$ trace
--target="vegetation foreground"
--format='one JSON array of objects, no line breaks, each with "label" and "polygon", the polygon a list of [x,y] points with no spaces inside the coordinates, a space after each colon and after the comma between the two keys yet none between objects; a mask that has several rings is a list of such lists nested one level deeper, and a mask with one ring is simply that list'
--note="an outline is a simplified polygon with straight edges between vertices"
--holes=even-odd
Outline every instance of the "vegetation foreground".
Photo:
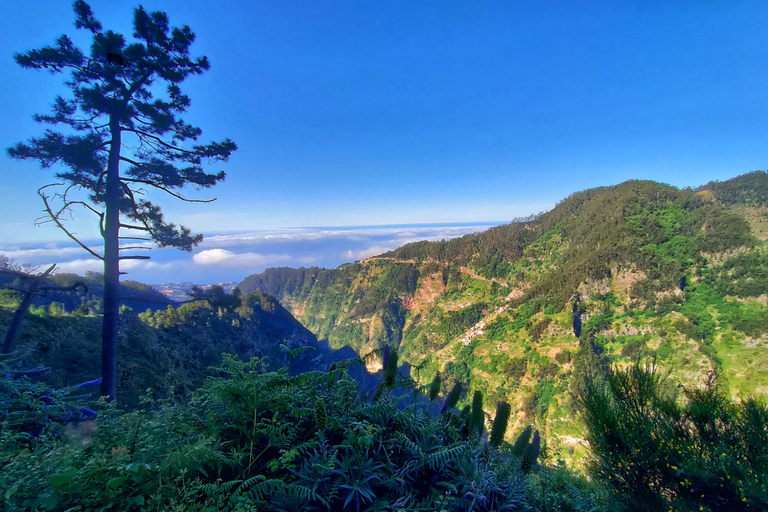
[{"label": "vegetation foreground", "polygon": [[376,388],[365,392],[351,376],[360,360],[334,362],[329,370],[291,374],[286,367],[275,371],[262,357],[245,362],[228,355],[187,401],[146,397],[137,411],[125,412],[103,399],[89,403],[84,389],[96,381],[54,390],[36,378],[36,371],[22,371],[3,360],[0,387],[0,485],[5,511],[38,510],[75,511],[362,510],[485,511],[520,510],[565,511],[622,510],[767,510],[766,479],[768,467],[768,407],[752,399],[733,404],[721,393],[713,376],[699,389],[685,390],[685,401],[676,401],[654,367],[641,365],[612,370],[606,382],[592,381],[579,399],[592,451],[588,466],[591,483],[548,456],[537,431],[527,426],[512,444],[503,441],[511,407],[500,401],[492,422],[486,421],[480,392],[461,412],[456,408],[462,387],[455,384],[435,412],[440,380],[421,387],[396,372],[397,354],[392,351]]}]

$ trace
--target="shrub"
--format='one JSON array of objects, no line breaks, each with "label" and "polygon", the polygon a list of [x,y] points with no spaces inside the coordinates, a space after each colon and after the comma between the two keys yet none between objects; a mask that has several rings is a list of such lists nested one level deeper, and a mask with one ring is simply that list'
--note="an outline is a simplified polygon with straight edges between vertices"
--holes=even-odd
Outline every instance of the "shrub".
[{"label": "shrub", "polygon": [[613,369],[605,382],[590,381],[579,398],[592,452],[591,474],[612,489],[617,499],[629,510],[646,511],[669,510],[764,510],[768,505],[764,476],[768,470],[768,454],[765,450],[768,440],[768,407],[752,399],[731,403],[720,390],[712,373],[701,389],[685,389],[686,402],[680,403],[663,391],[664,380],[655,366],[645,366],[638,363],[626,369]]}]

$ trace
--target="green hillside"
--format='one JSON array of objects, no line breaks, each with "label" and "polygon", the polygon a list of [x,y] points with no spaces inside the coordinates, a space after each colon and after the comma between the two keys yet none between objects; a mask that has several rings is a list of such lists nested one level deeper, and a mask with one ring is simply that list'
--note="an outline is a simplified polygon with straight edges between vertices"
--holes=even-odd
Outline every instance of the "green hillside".
[{"label": "green hillside", "polygon": [[[542,216],[449,241],[413,243],[390,253],[333,269],[272,269],[249,278],[231,295],[219,287],[195,292],[201,301],[137,312],[126,306],[121,312],[119,395],[116,405],[84,394],[99,368],[99,306],[90,295],[34,304],[26,318],[14,353],[0,356],[0,489],[8,510],[475,510],[607,511],[638,510],[766,510],[765,474],[768,463],[768,410],[760,396],[768,394],[766,334],[768,330],[768,250],[764,242],[768,213],[757,199],[768,186],[765,172],[692,190],[639,181],[576,193]],[[0,292],[0,329],[6,329],[20,296],[16,291]],[[365,373],[350,346],[362,354],[370,369],[386,368],[376,379]],[[127,285],[154,304],[151,292],[138,283]],[[332,353],[310,330],[343,350]]]},{"label": "green hillside", "polygon": [[569,392],[583,388],[587,376],[603,374],[608,366],[654,357],[673,378],[684,383],[702,382],[711,370],[731,395],[768,395],[768,356],[764,336],[768,328],[768,256],[763,229],[768,218],[763,206],[768,195],[768,173],[756,172],[693,190],[639,180],[575,193],[536,219],[494,227],[484,232],[446,241],[412,243],[385,254],[335,268],[274,268],[247,278],[239,285],[242,291],[262,290],[277,297],[307,328],[336,347],[349,346],[364,354],[384,344],[399,347],[403,360],[419,367],[419,379],[425,383],[439,370],[448,381],[461,380],[469,391],[484,391],[488,412],[499,399],[512,403],[514,419],[507,436],[532,421],[545,429],[548,443],[568,458],[583,452],[584,442]]},{"label": "green hillside", "polygon": [[[259,291],[241,296],[221,295],[210,300],[191,303],[138,313],[125,305],[121,311],[119,388],[118,401],[133,409],[146,389],[152,389],[157,396],[184,395],[200,386],[209,374],[208,366],[220,364],[223,352],[246,358],[267,356],[276,365],[289,364],[288,354],[279,345],[289,349],[309,345],[317,349],[302,354],[290,361],[291,369],[297,371],[326,367],[333,356],[318,345],[315,337],[292,317],[274,298]],[[26,316],[13,353],[8,356],[22,368],[50,367],[44,377],[48,384],[57,389],[98,378],[100,370],[100,352],[101,318],[95,308],[80,308],[69,313],[56,301],[47,306],[33,306]],[[15,292],[4,291],[0,293],[0,332],[5,332],[20,298]]]}]

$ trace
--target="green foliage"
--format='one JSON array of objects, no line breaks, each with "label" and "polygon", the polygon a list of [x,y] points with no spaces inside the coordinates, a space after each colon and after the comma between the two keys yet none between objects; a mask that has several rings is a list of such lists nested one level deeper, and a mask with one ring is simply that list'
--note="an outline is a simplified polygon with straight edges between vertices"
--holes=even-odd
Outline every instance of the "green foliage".
[{"label": "green foliage", "polygon": [[749,398],[737,404],[730,402],[720,390],[712,373],[702,389],[685,389],[686,402],[679,402],[664,392],[663,380],[656,367],[638,364],[625,369],[613,369],[605,382],[591,381],[579,398],[588,432],[588,439],[593,455],[592,474],[611,488],[628,510],[760,510],[768,506],[764,476],[768,470],[768,457],[764,448],[768,439],[768,407]]},{"label": "green foliage", "polygon": [[477,323],[482,317],[486,305],[482,303],[476,303],[459,310],[448,312],[436,328],[436,331],[440,333],[446,341],[462,334]]},{"label": "green foliage", "polygon": [[496,370],[503,375],[516,381],[519,381],[526,373],[528,365],[527,359],[523,358],[510,358],[506,356],[498,357],[498,361],[496,365]]},{"label": "green foliage", "polygon": [[394,389],[396,381],[398,366],[398,353],[396,350],[392,350],[388,345],[383,348],[383,370],[381,382],[377,386],[373,397],[373,401],[379,400],[385,391]]},{"label": "green foliage", "polygon": [[511,452],[518,457],[522,457],[523,453],[525,452],[526,448],[530,442],[533,431],[533,426],[528,424],[519,435],[511,447]]},{"label": "green foliage", "polygon": [[768,174],[764,171],[755,171],[726,180],[722,182],[710,182],[696,190],[711,191],[714,193],[716,199],[724,204],[733,205],[748,205],[761,206],[768,205]]},{"label": "green foliage", "polygon": [[550,404],[555,395],[556,391],[552,379],[547,378],[543,378],[537,381],[535,395],[536,393],[538,407],[536,413],[542,418],[546,418]]},{"label": "green foliage", "polygon": [[656,356],[657,356],[659,360],[663,361],[668,359],[672,355],[673,351],[672,346],[668,341],[664,340],[660,344],[656,352]]},{"label": "green foliage", "polygon": [[529,336],[534,340],[539,340],[553,319],[545,317],[537,322],[533,324],[529,330]]},{"label": "green foliage", "polygon": [[608,312],[594,315],[582,326],[582,333],[588,337],[591,337],[610,327],[613,320],[613,313]]},{"label": "green foliage", "polygon": [[756,249],[735,255],[725,260],[722,265],[716,268],[706,276],[705,281],[722,295],[733,295],[744,298],[749,297],[757,297],[768,292],[768,253],[761,247]]},{"label": "green foliage", "polygon": [[768,308],[758,303],[749,303],[743,305],[729,315],[728,319],[733,328],[750,336],[759,337],[768,331]]},{"label": "green foliage", "polygon": [[607,377],[609,361],[601,346],[593,340],[589,339],[586,340],[582,339],[579,343],[578,351],[573,356],[573,372],[570,381],[570,389],[572,394],[578,396],[582,395],[590,382],[603,380]]},{"label": "green foliage", "polygon": [[555,355],[555,359],[558,363],[563,364],[570,362],[572,354],[571,354],[570,350],[566,349],[562,349],[558,351],[559,352]]},{"label": "green foliage", "polygon": [[[621,355],[633,361],[636,361],[640,359],[644,356],[646,344],[644,339],[635,339],[625,343],[621,350]],[[665,357],[668,356],[668,352],[665,353]]]},{"label": "green foliage", "polygon": [[529,473],[535,469],[539,469],[537,464],[537,460],[541,452],[541,443],[539,431],[533,432],[533,427],[529,424],[521,433],[510,448],[510,450],[513,454],[521,459],[521,468],[525,473]]},{"label": "green foliage", "polygon": [[499,315],[493,320],[486,325],[485,332],[487,339],[494,341],[506,341],[513,332],[512,323],[507,315]]},{"label": "green foliage", "polygon": [[697,240],[698,247],[701,251],[710,252],[724,251],[728,249],[745,246],[750,247],[755,243],[749,224],[743,216],[731,211],[719,210],[708,216],[702,225],[703,233]]},{"label": "green foliage", "polygon": [[[239,296],[237,306],[214,309],[204,301],[137,314],[125,309],[121,317],[121,335],[118,339],[120,353],[124,355],[123,368],[119,375],[118,402],[134,410],[143,391],[151,387],[158,396],[185,395],[201,385],[208,374],[207,366],[220,364],[222,352],[236,353],[244,357],[267,356],[277,364],[289,364],[293,372],[306,369],[312,364],[327,364],[328,356],[318,353],[304,353],[293,359],[280,349],[279,342],[285,342],[290,349],[317,344],[312,335],[292,317],[275,299],[260,292]],[[99,317],[91,315],[55,314],[29,314],[17,341],[17,357],[28,366],[46,366],[52,369],[42,378],[53,387],[60,388],[76,382],[88,381],[98,376],[100,361],[99,341],[101,329]],[[0,330],[10,322],[11,312],[0,308]]]},{"label": "green foliage", "polygon": [[[241,361],[228,356],[187,404],[168,401],[157,403],[153,408],[125,414],[104,403],[97,419],[73,429],[41,431],[32,450],[22,431],[5,428],[0,432],[0,488],[4,493],[6,510],[161,511],[263,510],[267,511],[352,510],[525,510],[526,483],[519,458],[510,457],[474,437],[463,438],[452,413],[431,417],[423,407],[402,408],[385,393],[377,402],[365,402],[345,369],[351,362],[339,362],[328,372],[313,372],[290,376],[286,370],[268,371],[264,360]],[[22,394],[20,409],[27,410],[35,394]]]}]

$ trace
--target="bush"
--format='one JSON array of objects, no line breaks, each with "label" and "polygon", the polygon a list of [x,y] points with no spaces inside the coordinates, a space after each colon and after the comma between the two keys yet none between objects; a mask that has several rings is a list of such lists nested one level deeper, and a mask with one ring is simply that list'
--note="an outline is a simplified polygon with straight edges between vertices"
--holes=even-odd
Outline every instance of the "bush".
[{"label": "bush", "polygon": [[768,505],[768,492],[764,485],[764,476],[768,470],[768,407],[752,399],[731,403],[720,390],[712,373],[702,389],[685,389],[686,402],[680,403],[663,391],[663,380],[654,366],[644,366],[638,363],[626,369],[613,369],[605,382],[591,381],[579,397],[592,454],[591,474],[612,489],[616,497],[629,511],[681,510],[765,510]]},{"label": "bush", "polygon": [[567,349],[562,349],[556,354],[555,358],[558,363],[563,364],[567,363],[571,361],[571,352]]}]

